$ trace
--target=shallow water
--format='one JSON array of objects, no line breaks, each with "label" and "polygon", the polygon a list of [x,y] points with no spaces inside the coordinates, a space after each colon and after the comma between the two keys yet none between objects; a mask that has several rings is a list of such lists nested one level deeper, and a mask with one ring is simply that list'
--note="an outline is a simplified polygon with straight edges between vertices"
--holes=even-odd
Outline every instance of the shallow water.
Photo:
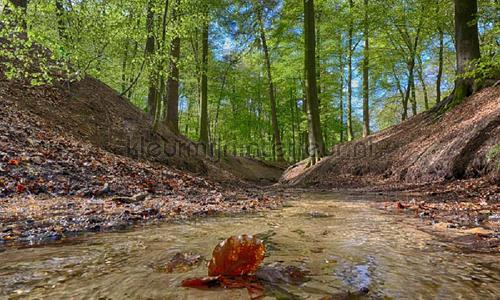
[{"label": "shallow water", "polygon": [[280,262],[286,265],[300,266],[311,271],[310,280],[300,285],[277,283],[266,285],[266,299],[319,299],[333,294],[335,298],[359,299],[346,292],[370,291],[360,298],[379,299],[497,299],[500,294],[500,256],[492,254],[474,254],[457,251],[428,234],[418,230],[409,220],[384,213],[370,206],[370,201],[335,194],[308,194],[284,209],[244,216],[215,218],[149,227],[127,232],[89,235],[75,239],[68,243],[34,248],[16,249],[9,248],[0,253],[0,298],[91,299],[123,299],[127,298],[170,299],[246,299],[247,290],[198,290],[179,287],[182,280],[189,277],[206,276],[207,270],[204,263],[186,272],[170,274],[158,271],[156,267],[166,263],[178,252],[194,252],[209,258],[215,245],[230,235],[257,234],[264,239],[268,250],[265,263]]}]

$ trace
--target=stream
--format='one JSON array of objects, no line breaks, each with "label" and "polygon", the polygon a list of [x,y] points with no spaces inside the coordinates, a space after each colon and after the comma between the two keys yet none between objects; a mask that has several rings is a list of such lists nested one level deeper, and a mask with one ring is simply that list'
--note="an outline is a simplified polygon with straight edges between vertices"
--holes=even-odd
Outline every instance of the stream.
[{"label": "stream", "polygon": [[209,260],[214,246],[231,235],[256,234],[266,243],[267,252],[264,264],[277,262],[306,269],[310,272],[307,281],[296,284],[276,281],[265,283],[265,299],[320,299],[328,295],[334,299],[497,299],[500,294],[500,256],[493,254],[465,253],[418,229],[414,224],[420,221],[388,214],[373,207],[371,202],[361,197],[327,193],[304,194],[299,200],[293,200],[285,208],[248,215],[209,218],[147,226],[129,231],[86,235],[69,239],[61,243],[28,248],[12,248],[0,249],[0,299],[7,299],[145,299],[247,299],[247,290],[214,289],[202,290],[179,287],[183,279],[208,275],[205,262],[184,270],[171,273],[159,271],[158,266],[164,265],[177,253],[196,253]]}]

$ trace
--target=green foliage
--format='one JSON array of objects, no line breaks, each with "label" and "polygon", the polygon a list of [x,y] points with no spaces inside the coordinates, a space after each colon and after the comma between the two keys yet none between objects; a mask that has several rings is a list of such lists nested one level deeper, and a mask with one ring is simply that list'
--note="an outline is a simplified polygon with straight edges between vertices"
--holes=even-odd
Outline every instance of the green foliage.
[{"label": "green foliage", "polygon": [[[176,1],[170,0],[165,12],[165,0],[94,0],[78,1],[30,0],[26,15],[8,5],[11,13],[0,13],[0,64],[4,75],[9,79],[24,79],[35,85],[50,83],[55,79],[75,80],[88,75],[96,77],[126,96],[138,108],[145,109],[150,77],[159,83],[169,76],[170,42],[176,37],[181,38],[181,56],[178,62],[180,73],[180,132],[193,140],[198,140],[199,112],[199,81],[201,66],[201,26],[210,22],[210,58],[208,63],[210,136],[212,141],[227,148],[227,152],[248,153],[273,160],[273,136],[271,126],[269,96],[263,56],[256,26],[255,3],[264,5],[264,26],[270,52],[277,104],[278,117],[286,158],[291,161],[303,157],[308,127],[304,106],[304,67],[303,0],[276,0],[256,1],[234,0],[180,0],[181,21],[173,22],[171,14]],[[370,107],[373,132],[401,122],[402,108],[401,103],[407,88],[408,76],[407,62],[410,55],[408,44],[420,32],[415,55],[421,57],[423,74],[431,106],[435,101],[439,43],[438,28],[444,32],[444,54],[443,95],[451,91],[455,78],[455,58],[453,38],[453,0],[371,0],[366,8],[361,0],[353,0],[354,6],[351,11],[347,0],[315,0],[316,10],[318,76],[321,122],[325,143],[328,149],[340,142],[341,133],[346,137],[348,32],[349,23],[353,23],[353,112],[354,136],[361,137],[361,60],[363,56],[363,17],[366,9],[369,16],[370,40]],[[482,0],[480,4],[481,48],[483,56],[469,76],[475,78],[498,78],[499,63],[497,5],[495,1]],[[149,2],[153,6],[155,49],[154,54],[146,60],[146,8]],[[425,110],[422,83],[415,80],[418,112]],[[165,36],[161,26],[166,23]]]}]

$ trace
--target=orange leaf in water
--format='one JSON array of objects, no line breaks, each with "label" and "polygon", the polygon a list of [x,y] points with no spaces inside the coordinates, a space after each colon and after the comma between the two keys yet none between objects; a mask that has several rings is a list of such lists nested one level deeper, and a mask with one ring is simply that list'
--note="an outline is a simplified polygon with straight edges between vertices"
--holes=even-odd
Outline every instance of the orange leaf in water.
[{"label": "orange leaf in water", "polygon": [[208,276],[215,276],[222,275],[225,276],[239,276],[251,274],[255,272],[263,260],[265,253],[265,247],[263,243],[255,237],[247,235],[237,236],[233,236],[229,238],[217,245],[213,252],[211,261],[208,264]]}]

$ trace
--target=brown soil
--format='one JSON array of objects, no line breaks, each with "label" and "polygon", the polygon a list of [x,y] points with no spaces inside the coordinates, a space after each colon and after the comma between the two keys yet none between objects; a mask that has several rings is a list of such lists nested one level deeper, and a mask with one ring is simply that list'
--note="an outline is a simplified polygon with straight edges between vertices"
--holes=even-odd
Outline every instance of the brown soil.
[{"label": "brown soil", "polygon": [[[218,163],[201,154],[193,155],[194,144],[182,137],[177,137],[161,125],[157,131],[151,129],[150,122],[144,114],[108,87],[94,79],[88,78],[70,86],[34,87],[17,82],[0,80],[0,243],[11,241],[24,241],[33,243],[59,239],[78,232],[120,229],[139,223],[226,213],[250,212],[281,206],[281,198],[264,192],[241,179],[270,182],[280,177],[280,167],[245,158],[225,157]],[[129,151],[127,137],[135,138],[166,147],[177,145],[183,147],[179,155],[169,155],[163,152],[158,155]],[[145,193],[146,197],[136,202],[124,201],[136,195]],[[232,173],[233,168],[239,172]]]},{"label": "brown soil", "polygon": [[442,182],[452,180],[490,176],[498,185],[500,176],[494,162],[487,159],[487,153],[494,146],[500,144],[500,87],[489,87],[469,98],[462,104],[440,116],[436,109],[422,113],[400,124],[366,138],[337,146],[332,151],[332,155],[325,158],[315,166],[307,168],[304,161],[289,168],[280,179],[283,184],[295,186],[344,187],[362,187],[370,185],[416,184]]},{"label": "brown soil", "polygon": [[220,160],[208,158],[204,153],[202,147],[184,137],[173,134],[167,127],[161,124],[154,130],[152,126],[152,120],[143,112],[108,86],[93,78],[89,77],[73,83],[50,86],[34,87],[10,81],[0,81],[0,89],[4,98],[8,98],[19,104],[18,108],[32,113],[43,119],[51,129],[55,129],[70,134],[77,139],[84,141],[112,153],[138,159],[161,163],[182,170],[209,177],[218,181],[225,181],[234,182],[240,179],[255,182],[276,182],[285,168],[246,158],[236,158],[229,155]]}]

